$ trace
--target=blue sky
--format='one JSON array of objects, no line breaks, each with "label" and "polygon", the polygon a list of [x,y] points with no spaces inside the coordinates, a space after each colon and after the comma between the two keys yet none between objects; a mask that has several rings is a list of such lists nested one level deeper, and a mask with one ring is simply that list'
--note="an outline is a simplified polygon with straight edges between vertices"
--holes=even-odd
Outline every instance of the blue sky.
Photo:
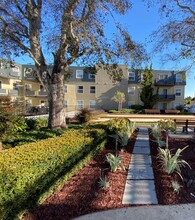
[{"label": "blue sky", "polygon": [[[147,52],[151,52],[153,44],[149,43],[151,32],[157,29],[162,20],[158,13],[158,9],[154,7],[148,9],[142,0],[132,0],[133,6],[131,10],[124,16],[117,16],[117,21],[118,21],[129,30],[129,32],[133,40],[139,43],[144,43],[147,50]],[[162,54],[159,53],[152,57],[151,62],[152,60],[153,69],[158,70],[179,70],[184,69],[188,65],[187,61],[179,62],[170,62],[162,63]],[[195,76],[194,78],[195,72],[195,68],[194,68],[187,72],[187,82],[185,94],[185,97],[190,96],[195,96]],[[27,59],[26,57],[15,58],[16,62],[24,63],[28,63],[32,62],[31,59]],[[109,33],[113,33],[113,21],[110,21],[105,30]],[[171,54],[171,47],[169,51]]]}]

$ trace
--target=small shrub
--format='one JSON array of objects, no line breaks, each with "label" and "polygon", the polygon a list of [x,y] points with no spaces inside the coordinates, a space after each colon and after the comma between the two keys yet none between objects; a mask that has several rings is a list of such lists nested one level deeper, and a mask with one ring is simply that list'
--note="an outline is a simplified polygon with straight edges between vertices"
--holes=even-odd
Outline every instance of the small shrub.
[{"label": "small shrub", "polygon": [[92,113],[90,109],[84,108],[83,109],[82,108],[76,116],[75,115],[76,120],[78,120],[80,124],[86,123],[90,121],[92,117]]},{"label": "small shrub", "polygon": [[173,156],[168,148],[164,149],[159,148],[159,152],[158,157],[160,160],[165,172],[168,174],[171,174],[175,172],[183,179],[181,175],[181,167],[185,167],[186,165],[190,167],[190,166],[185,160],[178,158],[182,155],[180,154],[189,146],[187,146],[182,149],[179,148]]},{"label": "small shrub", "polygon": [[45,127],[47,127],[48,123],[48,119],[44,118],[38,118],[34,119],[32,118],[28,118],[30,119],[26,119],[27,127],[28,125],[28,130],[35,130]]},{"label": "small shrub", "polygon": [[178,194],[182,186],[180,185],[178,181],[174,180],[172,180],[171,183],[174,190],[174,192],[176,192]]},{"label": "small shrub", "polygon": [[106,189],[107,188],[111,185],[110,184],[107,178],[108,177],[100,177],[100,179],[98,183],[100,188]]},{"label": "small shrub", "polygon": [[27,131],[25,130],[29,127],[28,126],[24,117],[18,116],[20,117],[17,117],[14,123],[14,131],[16,132],[20,132]]},{"label": "small shrub", "polygon": [[110,167],[112,172],[116,172],[118,168],[119,169],[125,170],[124,165],[123,165],[121,157],[113,155],[113,154],[110,153],[106,155],[107,162],[109,163]]},{"label": "small shrub", "polygon": [[143,108],[143,106],[141,105],[136,104],[138,105],[131,105],[131,109],[140,110],[144,109]]}]

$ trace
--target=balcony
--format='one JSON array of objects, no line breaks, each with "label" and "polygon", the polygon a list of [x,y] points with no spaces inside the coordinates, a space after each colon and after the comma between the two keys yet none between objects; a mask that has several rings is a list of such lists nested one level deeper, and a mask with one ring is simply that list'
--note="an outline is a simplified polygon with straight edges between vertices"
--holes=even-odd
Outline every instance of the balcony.
[{"label": "balcony", "polygon": [[6,95],[6,89],[4,89],[0,88],[0,95]]},{"label": "balcony", "polygon": [[44,90],[40,91],[38,91],[38,96],[46,97],[47,96],[47,92]]},{"label": "balcony", "polygon": [[12,96],[18,96],[18,90],[14,89],[10,89],[9,91],[9,95]]},{"label": "balcony", "polygon": [[173,77],[168,77],[170,78],[162,79],[157,80],[159,79],[155,79],[154,84],[156,86],[174,86],[175,85],[175,81]]},{"label": "balcony", "polygon": [[25,90],[25,95],[30,97],[35,96],[35,91],[30,90],[26,89],[28,90]]},{"label": "balcony", "polygon": [[175,99],[175,95],[158,95],[158,101],[174,101]]}]

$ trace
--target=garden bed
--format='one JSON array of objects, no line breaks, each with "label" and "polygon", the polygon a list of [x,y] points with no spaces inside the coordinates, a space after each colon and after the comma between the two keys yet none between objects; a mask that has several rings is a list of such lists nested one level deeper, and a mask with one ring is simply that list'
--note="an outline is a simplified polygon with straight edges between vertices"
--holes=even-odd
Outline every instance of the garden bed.
[{"label": "garden bed", "polygon": [[[120,152],[120,155],[123,159],[125,167],[125,171],[118,170],[115,174],[109,171],[106,174],[110,184],[109,188],[105,189],[100,189],[98,182],[101,175],[101,171],[106,169],[108,167],[105,161],[105,155],[110,152],[114,152],[109,147],[103,150],[90,161],[80,172],[69,180],[60,191],[57,192],[50,197],[40,206],[24,216],[23,220],[51,220],[49,219],[62,220],[71,219],[81,215],[98,211],[117,208],[128,207],[133,205],[122,205],[122,198],[126,181],[127,171],[136,137],[136,133],[134,133],[126,148],[126,152]],[[155,180],[156,190],[159,204],[172,204],[191,203],[195,203],[195,198],[190,193],[195,194],[194,189],[181,181],[177,176],[169,176],[163,172],[156,157],[157,153],[157,147],[155,142],[151,141],[151,151]],[[183,148],[184,146],[189,145],[189,146],[183,153],[183,158],[190,164],[193,169],[195,169],[195,156],[194,149],[195,145],[192,139],[177,139],[169,138],[169,147],[175,151],[179,147]],[[175,193],[171,185],[171,181],[173,177],[178,179],[178,180],[182,186],[179,193]],[[184,169],[182,173],[186,174],[189,169]]]}]

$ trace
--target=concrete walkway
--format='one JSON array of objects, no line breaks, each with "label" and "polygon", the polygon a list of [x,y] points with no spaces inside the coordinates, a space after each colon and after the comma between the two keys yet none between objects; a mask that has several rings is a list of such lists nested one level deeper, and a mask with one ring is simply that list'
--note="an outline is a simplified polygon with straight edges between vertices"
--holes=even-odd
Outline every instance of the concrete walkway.
[{"label": "concrete walkway", "polygon": [[150,147],[149,142],[148,129],[146,128],[140,128],[137,137],[133,151],[131,161],[129,166],[125,188],[123,197],[122,204],[158,204],[158,203],[155,190],[154,179],[152,164],[150,153]]},{"label": "concrete walkway", "polygon": [[195,218],[195,205],[193,204],[186,204],[184,205],[158,205],[129,207],[125,208],[110,210],[99,212],[94,213],[86,215],[76,218],[78,220],[131,220],[194,220]]},{"label": "concrete walkway", "polygon": [[151,165],[151,160],[149,148],[149,139],[148,135],[147,128],[140,128],[135,144],[129,168],[125,190],[123,198],[123,204],[144,204],[141,206],[129,207],[97,212],[82,216],[74,219],[81,220],[117,220],[121,219],[126,220],[182,220],[195,220],[195,204],[169,205],[148,205],[151,204],[158,204],[155,191],[154,182],[153,171]]}]

